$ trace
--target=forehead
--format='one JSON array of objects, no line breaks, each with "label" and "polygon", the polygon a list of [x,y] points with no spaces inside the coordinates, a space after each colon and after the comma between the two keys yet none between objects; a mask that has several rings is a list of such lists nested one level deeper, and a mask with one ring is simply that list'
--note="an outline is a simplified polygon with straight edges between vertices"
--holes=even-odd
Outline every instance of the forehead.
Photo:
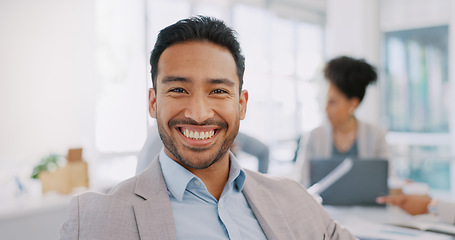
[{"label": "forehead", "polygon": [[347,98],[339,89],[338,87],[331,83],[330,84],[328,89],[328,93],[329,97],[343,98]]},{"label": "forehead", "polygon": [[212,79],[227,78],[232,80],[238,85],[239,83],[235,61],[230,51],[226,48],[216,44],[206,41],[191,41],[174,44],[167,48],[162,54],[158,62],[158,66],[157,85],[165,77],[173,76],[194,79]]}]

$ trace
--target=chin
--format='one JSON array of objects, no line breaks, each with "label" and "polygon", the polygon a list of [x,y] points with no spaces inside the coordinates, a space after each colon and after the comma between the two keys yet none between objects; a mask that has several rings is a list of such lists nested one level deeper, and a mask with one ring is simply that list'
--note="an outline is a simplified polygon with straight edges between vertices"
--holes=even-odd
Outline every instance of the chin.
[{"label": "chin", "polygon": [[[212,156],[211,158],[195,159],[194,157],[184,157],[180,159],[180,161],[185,167],[195,169],[204,169],[208,168],[218,161],[221,158],[216,158],[215,160]],[[194,161],[188,161],[188,159],[192,159]]]},{"label": "chin", "polygon": [[[177,151],[173,155],[179,160],[180,164],[187,168],[198,169],[204,169],[208,168],[217,162],[225,157],[228,153],[229,147],[226,151],[221,145],[220,147],[211,149],[189,148],[177,150],[178,149],[172,149]],[[214,149],[220,149],[217,151]]]}]

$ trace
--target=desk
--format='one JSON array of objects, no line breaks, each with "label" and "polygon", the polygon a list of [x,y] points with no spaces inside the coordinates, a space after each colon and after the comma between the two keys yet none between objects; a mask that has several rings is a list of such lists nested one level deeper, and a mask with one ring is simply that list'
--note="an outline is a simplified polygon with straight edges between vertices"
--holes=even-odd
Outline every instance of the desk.
[{"label": "desk", "polygon": [[383,207],[370,207],[352,206],[348,207],[332,206],[325,205],[324,207],[332,217],[342,225],[349,229],[352,233],[362,239],[368,239],[407,240],[431,239],[432,240],[454,240],[455,237],[448,235],[435,233],[400,227],[390,225],[387,223],[398,222],[414,221],[416,217],[411,217],[396,207],[391,206]]},{"label": "desk", "polygon": [[58,239],[59,235],[59,230],[61,225],[67,217],[66,211],[70,196],[46,196],[38,198],[23,196],[28,198],[17,199],[12,203],[5,202],[0,209],[0,227],[1,239],[15,240],[30,239],[45,240],[54,239]]}]

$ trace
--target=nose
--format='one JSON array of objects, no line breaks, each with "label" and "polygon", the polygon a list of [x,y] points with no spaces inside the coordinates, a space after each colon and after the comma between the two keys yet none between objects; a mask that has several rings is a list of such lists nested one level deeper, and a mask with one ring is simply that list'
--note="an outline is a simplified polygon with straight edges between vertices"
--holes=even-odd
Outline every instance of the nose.
[{"label": "nose", "polygon": [[185,110],[185,117],[192,119],[199,123],[200,123],[208,119],[213,118],[214,114],[212,107],[208,98],[208,96],[204,96],[204,94],[196,94],[192,96],[191,96],[188,102],[187,106]]}]

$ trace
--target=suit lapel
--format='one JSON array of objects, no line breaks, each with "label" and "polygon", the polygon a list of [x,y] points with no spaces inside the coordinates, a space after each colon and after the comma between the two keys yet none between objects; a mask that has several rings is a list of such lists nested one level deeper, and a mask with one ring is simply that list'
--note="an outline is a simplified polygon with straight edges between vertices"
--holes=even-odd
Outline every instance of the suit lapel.
[{"label": "suit lapel", "polygon": [[277,239],[294,239],[294,237],[285,217],[283,215],[280,209],[277,205],[273,195],[262,186],[247,172],[247,176],[243,192],[247,200],[257,219],[268,239],[272,240]]},{"label": "suit lapel", "polygon": [[162,173],[158,158],[155,158],[147,169],[138,176],[135,189],[135,194],[144,200],[140,201],[133,205],[133,208],[140,237],[141,240],[158,239],[167,239],[176,240],[176,231],[169,197]]}]

